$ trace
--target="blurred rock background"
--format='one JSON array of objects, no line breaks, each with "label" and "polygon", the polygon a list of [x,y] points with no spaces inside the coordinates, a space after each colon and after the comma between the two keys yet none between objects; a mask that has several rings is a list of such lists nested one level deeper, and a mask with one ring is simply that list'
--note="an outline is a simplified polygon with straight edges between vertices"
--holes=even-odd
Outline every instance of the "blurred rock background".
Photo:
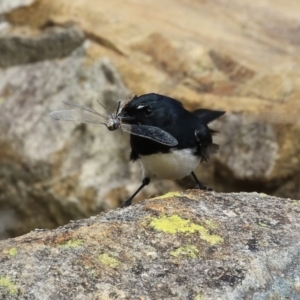
[{"label": "blurred rock background", "polygon": [[[119,100],[124,100],[130,95],[154,92],[168,95],[182,101],[188,109],[206,108],[227,110],[227,114],[211,126],[221,132],[215,139],[221,145],[220,152],[208,163],[203,163],[197,170],[200,179],[217,191],[258,191],[282,197],[300,199],[300,51],[300,2],[296,0],[251,1],[225,0],[199,1],[195,0],[129,1],[75,0],[1,0],[0,5],[0,239],[23,234],[35,228],[53,228],[75,219],[86,217],[118,206],[140,185],[141,173],[138,164],[129,163],[128,135],[119,132],[110,132],[100,127],[53,121],[48,115],[51,111],[65,108],[61,101],[69,100],[101,110],[98,100],[111,109]],[[193,187],[194,183],[188,178],[178,182],[156,182],[144,189],[137,200],[171,190],[178,190]]]}]

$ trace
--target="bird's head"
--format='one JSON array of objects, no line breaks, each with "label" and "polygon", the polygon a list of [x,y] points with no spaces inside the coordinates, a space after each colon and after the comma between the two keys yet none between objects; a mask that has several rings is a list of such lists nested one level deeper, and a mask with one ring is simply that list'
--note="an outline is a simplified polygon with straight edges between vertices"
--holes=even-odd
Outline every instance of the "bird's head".
[{"label": "bird's head", "polygon": [[135,97],[124,105],[119,116],[124,123],[146,125],[155,126],[159,127],[165,124],[171,123],[177,111],[177,107],[181,107],[183,105],[178,101],[168,97],[152,93],[151,94],[147,94],[137,97]]}]

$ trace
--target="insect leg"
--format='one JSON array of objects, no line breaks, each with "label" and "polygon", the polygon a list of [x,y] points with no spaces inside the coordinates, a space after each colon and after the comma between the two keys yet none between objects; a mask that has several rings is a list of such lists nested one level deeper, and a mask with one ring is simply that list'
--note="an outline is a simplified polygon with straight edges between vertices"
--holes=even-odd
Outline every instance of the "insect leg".
[{"label": "insect leg", "polygon": [[129,199],[124,202],[123,201],[122,207],[126,207],[131,205],[132,203],[133,198],[138,194],[140,190],[144,188],[144,187],[150,183],[150,178],[146,177],[143,180],[141,185],[136,191]]},{"label": "insect leg", "polygon": [[209,188],[200,182],[196,176],[194,172],[191,172],[191,174],[196,182],[196,188],[203,190],[210,191],[214,190],[211,188]]},{"label": "insect leg", "polygon": [[108,115],[109,114],[113,120],[114,118],[114,117],[112,113],[98,100],[97,101],[100,106],[102,106],[102,108],[104,108]]},{"label": "insect leg", "polygon": [[115,114],[115,118],[117,118],[119,114],[120,107],[121,103],[121,102],[120,100],[117,104],[117,108]]}]

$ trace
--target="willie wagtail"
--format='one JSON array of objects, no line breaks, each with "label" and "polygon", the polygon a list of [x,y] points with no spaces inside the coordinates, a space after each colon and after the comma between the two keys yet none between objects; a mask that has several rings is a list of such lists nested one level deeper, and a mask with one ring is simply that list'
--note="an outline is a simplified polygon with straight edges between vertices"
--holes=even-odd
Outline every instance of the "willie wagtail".
[{"label": "willie wagtail", "polygon": [[[209,128],[207,124],[223,115],[226,112],[204,109],[200,109],[190,112],[183,107],[182,103],[169,97],[152,93],[133,98],[126,103],[118,114],[119,119],[125,124],[129,124],[136,127],[141,126],[139,131],[143,131],[143,126],[150,126],[156,129],[152,132],[153,138],[146,138],[137,134],[131,134],[130,138],[131,150],[130,159],[133,161],[140,161],[143,173],[143,178],[141,186],[136,191],[128,200],[123,203],[123,207],[131,205],[133,199],[142,188],[150,183],[151,178],[176,180],[184,178],[191,173],[196,182],[197,188],[207,190],[207,187],[201,183],[193,172],[200,162],[209,160],[210,154],[216,153],[219,146],[213,143],[212,136],[215,132]],[[167,135],[169,139],[163,139]]]}]

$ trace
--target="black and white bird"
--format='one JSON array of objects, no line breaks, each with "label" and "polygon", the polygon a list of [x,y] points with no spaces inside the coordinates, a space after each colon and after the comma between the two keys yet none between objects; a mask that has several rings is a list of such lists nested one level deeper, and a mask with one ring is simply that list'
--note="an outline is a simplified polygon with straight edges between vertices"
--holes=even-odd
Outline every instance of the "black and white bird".
[{"label": "black and white bird", "polygon": [[[166,96],[153,93],[135,97],[124,105],[118,116],[125,123],[136,125],[144,125],[151,126],[160,129],[162,138],[160,142],[155,138],[146,138],[132,133],[130,137],[131,150],[130,159],[133,161],[140,161],[143,173],[143,178],[141,186],[136,191],[128,200],[123,203],[123,207],[131,205],[133,199],[141,189],[150,183],[152,178],[174,180],[181,179],[191,174],[196,182],[197,188],[206,190],[209,189],[198,180],[194,172],[200,162],[208,160],[211,154],[216,153],[218,149],[218,145],[214,144],[211,136],[216,132],[209,128],[207,124],[223,115],[226,112],[205,109],[201,109],[191,112],[185,109],[181,102]],[[157,129],[154,134],[161,135]]]}]

